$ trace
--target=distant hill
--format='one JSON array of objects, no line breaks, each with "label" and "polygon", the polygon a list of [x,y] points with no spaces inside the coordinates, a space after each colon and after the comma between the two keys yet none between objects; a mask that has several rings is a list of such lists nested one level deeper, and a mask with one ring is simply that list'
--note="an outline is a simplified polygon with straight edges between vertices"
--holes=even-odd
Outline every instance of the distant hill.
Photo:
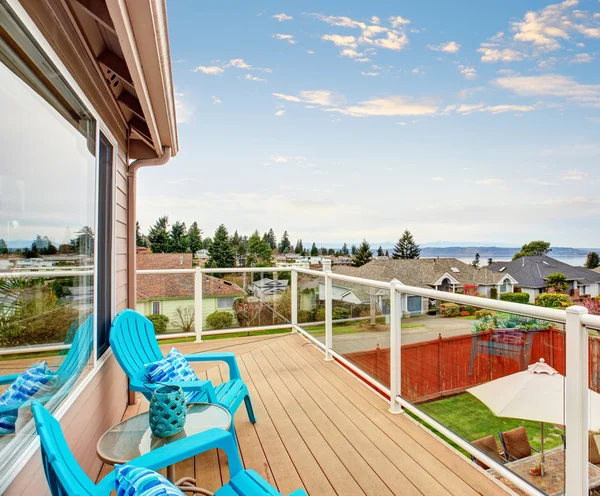
[{"label": "distant hill", "polygon": [[[481,258],[506,258],[510,259],[520,249],[513,247],[485,246],[449,246],[445,247],[421,247],[421,258],[440,257],[474,257],[477,252]],[[548,256],[573,257],[584,257],[591,251],[599,251],[597,249],[562,247],[553,247]]]}]

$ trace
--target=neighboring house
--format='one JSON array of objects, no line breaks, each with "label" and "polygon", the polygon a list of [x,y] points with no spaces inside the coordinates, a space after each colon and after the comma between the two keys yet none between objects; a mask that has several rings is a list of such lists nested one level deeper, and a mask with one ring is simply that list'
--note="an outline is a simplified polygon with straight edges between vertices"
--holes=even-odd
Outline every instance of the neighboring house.
[{"label": "neighboring house", "polygon": [[279,280],[275,280],[268,278],[264,278],[254,282],[250,285],[249,289],[256,298],[263,302],[268,302],[273,301],[274,298],[284,292],[288,288],[289,280],[285,279]]},{"label": "neighboring house", "polygon": [[210,255],[208,249],[199,249],[195,254],[196,258],[201,261],[207,261],[210,257]]},{"label": "neighboring house", "polygon": [[[177,312],[178,308],[194,307],[194,274],[139,274],[137,280],[137,310],[145,315],[156,314],[166,315],[169,319],[168,329],[173,330],[177,329],[177,324],[180,320]],[[236,284],[203,273],[202,285],[203,301],[203,322],[205,326],[207,316],[216,311],[226,311],[235,316],[233,306],[235,299],[246,296],[245,292]],[[144,254],[138,256],[138,270],[183,269],[192,269],[192,253],[184,254]]]},{"label": "neighboring house", "polygon": [[353,259],[350,257],[342,256],[341,256],[334,258],[332,262],[333,264],[334,265],[343,265],[348,266],[352,265]]},{"label": "neighboring house", "polygon": [[[489,297],[492,288],[496,288],[499,292],[511,292],[517,282],[510,274],[497,274],[486,268],[477,269],[454,258],[432,258],[430,259],[401,259],[375,260],[358,268],[354,267],[334,266],[333,272],[388,282],[395,279],[406,285],[429,289],[433,289],[450,292],[455,292],[463,289],[465,284],[475,284],[479,293]],[[404,311],[411,314],[419,314],[428,312],[429,299],[409,295],[405,298]]]},{"label": "neighboring house", "polygon": [[592,297],[598,296],[600,291],[600,273],[583,267],[575,267],[547,256],[527,256],[508,262],[495,262],[487,267],[496,274],[509,274],[518,281],[522,291],[530,294],[530,301],[534,301],[535,297],[546,291],[546,277],[554,273],[561,273],[565,275],[568,285],[568,294],[572,294],[588,295]]}]

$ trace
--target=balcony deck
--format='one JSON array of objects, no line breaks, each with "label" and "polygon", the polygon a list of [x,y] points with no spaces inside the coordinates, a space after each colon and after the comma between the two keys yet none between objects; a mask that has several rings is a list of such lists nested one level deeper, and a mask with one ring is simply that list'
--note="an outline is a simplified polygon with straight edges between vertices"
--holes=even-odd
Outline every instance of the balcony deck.
[{"label": "balcony deck", "polygon": [[[222,349],[235,352],[243,376],[249,388],[258,420],[256,424],[250,424],[242,407],[236,416],[235,422],[242,459],[246,467],[254,469],[285,494],[303,486],[311,495],[447,495],[504,495],[510,492],[414,421],[403,415],[392,415],[387,410],[389,405],[336,363],[324,361],[322,353],[298,335],[281,335],[217,340],[201,343],[183,343],[176,346],[184,353]],[[229,478],[224,454],[213,451],[196,457],[177,466],[177,477],[196,476],[199,486],[215,491]],[[227,367],[206,367],[197,371],[199,376],[218,382],[227,378]],[[147,410],[147,402],[139,397],[134,405],[128,407],[125,417]],[[112,469],[105,465],[99,477]]]}]

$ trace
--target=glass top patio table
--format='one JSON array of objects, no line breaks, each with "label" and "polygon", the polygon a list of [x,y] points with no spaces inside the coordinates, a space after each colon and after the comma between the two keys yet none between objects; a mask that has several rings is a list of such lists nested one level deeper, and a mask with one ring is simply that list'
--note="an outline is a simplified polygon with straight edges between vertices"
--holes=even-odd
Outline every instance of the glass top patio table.
[{"label": "glass top patio table", "polygon": [[184,428],[179,434],[164,438],[154,436],[150,430],[148,412],[138,414],[116,425],[107,431],[99,440],[97,446],[97,452],[100,459],[106,463],[112,465],[126,463],[137,457],[145,454],[160,447],[213,428],[221,428],[226,430],[230,428],[232,419],[230,413],[224,408],[218,405],[203,403],[193,403],[188,406],[187,416]]},{"label": "glass top patio table", "polygon": [[[532,485],[540,489],[550,496],[560,496],[564,495],[565,485],[565,449],[561,446],[547,451],[545,451],[545,476],[535,476],[530,473],[530,469],[540,462],[540,454],[538,453],[528,457],[505,464],[504,466]],[[600,486],[600,467],[590,463],[588,464],[589,484],[590,489],[596,488]],[[503,477],[496,475],[500,480],[520,494],[522,493]]]}]

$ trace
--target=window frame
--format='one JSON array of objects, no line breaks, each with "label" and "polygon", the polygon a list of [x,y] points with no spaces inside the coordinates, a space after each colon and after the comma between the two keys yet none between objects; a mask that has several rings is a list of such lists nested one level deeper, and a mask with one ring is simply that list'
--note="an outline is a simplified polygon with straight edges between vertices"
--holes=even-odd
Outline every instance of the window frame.
[{"label": "window frame", "polygon": [[[156,300],[151,302],[151,315],[160,315],[162,311],[162,303],[160,300]],[[158,306],[158,312],[155,312],[155,304],[159,305]]]},{"label": "window frame", "polygon": [[[235,301],[235,297],[219,297],[221,298],[217,298],[217,302],[216,306],[217,310],[223,310],[232,309]],[[227,306],[220,306],[221,301],[227,301],[231,300],[231,305]]]},{"label": "window frame", "polygon": [[[96,233],[98,226],[98,219],[100,202],[99,181],[99,132],[103,133],[113,146],[113,159],[112,190],[113,203],[116,199],[117,166],[119,158],[119,145],[117,140],[101,117],[99,113],[83,91],[60,58],[53,49],[18,0],[2,0],[18,19],[31,37],[38,44],[39,48],[61,75],[68,86],[78,98],[96,122],[95,131],[95,150],[96,184],[95,190],[96,198],[96,206],[94,218]],[[60,421],[70,410],[73,405],[94,379],[104,365],[112,355],[112,351],[109,347],[101,357],[97,357],[97,319],[94,319],[92,361],[92,369],[76,383],[72,389],[57,405],[53,412],[53,416]],[[33,435],[35,428],[32,421],[27,425],[14,448],[18,453],[14,460],[0,475],[0,495],[4,492],[36,453],[40,446],[39,438]],[[113,207],[111,222],[112,229],[111,286],[111,300],[110,304],[112,321],[116,313],[116,209]],[[98,291],[98,236],[95,236],[94,247],[94,311],[97,316],[98,306],[98,301],[96,296]]]}]

